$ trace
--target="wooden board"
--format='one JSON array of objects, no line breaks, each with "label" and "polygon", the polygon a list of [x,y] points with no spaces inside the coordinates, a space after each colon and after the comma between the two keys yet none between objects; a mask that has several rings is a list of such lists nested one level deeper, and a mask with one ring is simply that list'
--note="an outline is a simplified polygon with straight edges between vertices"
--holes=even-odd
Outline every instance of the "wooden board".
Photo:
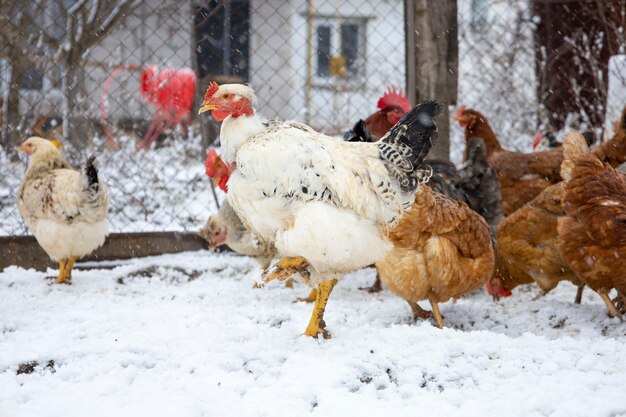
[{"label": "wooden board", "polygon": [[[153,256],[170,253],[208,249],[206,241],[196,234],[187,232],[149,232],[147,233],[115,233],[108,235],[104,245],[85,258],[80,259],[85,262],[123,260],[140,257]],[[12,265],[44,271],[49,267],[58,268],[58,264],[52,262],[48,256],[41,248],[33,236],[0,236],[0,271]]]}]

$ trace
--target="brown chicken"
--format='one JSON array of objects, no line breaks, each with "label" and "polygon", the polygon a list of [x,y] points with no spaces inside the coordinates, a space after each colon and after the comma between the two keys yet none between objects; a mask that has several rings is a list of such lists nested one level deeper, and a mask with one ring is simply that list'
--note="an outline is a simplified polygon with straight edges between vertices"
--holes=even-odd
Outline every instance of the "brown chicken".
[{"label": "brown chicken", "polygon": [[496,245],[496,277],[489,282],[488,291],[496,298],[509,295],[511,290],[519,285],[536,282],[541,289],[543,295],[557,286],[560,281],[569,280],[580,287],[574,302],[580,303],[583,287],[572,271],[568,268],[558,252],[558,241],[557,224],[558,218],[565,214],[561,204],[561,194],[563,187],[563,183],[558,183],[548,187],[530,202],[504,219],[498,230]]},{"label": "brown chicken", "polygon": [[563,145],[565,158],[561,168],[564,181],[563,204],[566,214],[558,220],[559,251],[579,279],[600,295],[607,307],[610,316],[621,318],[622,314],[607,294],[614,288],[621,294],[626,293],[626,177],[607,164],[603,164],[596,156],[590,153],[584,139],[579,135],[573,135],[566,138]]},{"label": "brown chicken", "polygon": [[431,313],[423,310],[416,302],[428,299],[438,327],[443,327],[443,320],[437,304],[480,288],[492,275],[494,266],[494,254],[489,227],[484,219],[464,203],[450,199],[425,185],[420,187],[410,211],[405,213],[398,224],[390,233],[390,238],[395,247],[388,256],[375,264],[381,279],[392,292],[407,301],[411,307],[414,317],[430,317]]},{"label": "brown chicken", "polygon": [[502,198],[502,212],[507,216],[534,198],[549,185],[560,181],[560,165],[563,158],[561,149],[556,149],[549,151],[529,153],[512,152],[502,148],[486,117],[477,111],[461,107],[455,116],[461,127],[465,128],[466,144],[472,136],[480,137],[485,141],[487,152],[487,160],[491,167],[495,170],[500,183]]},{"label": "brown chicken", "polygon": [[[494,297],[511,295],[510,291],[518,285],[536,282],[544,293],[555,287],[559,281],[566,279],[580,286],[575,300],[579,304],[582,293],[582,284],[570,269],[565,261],[558,253],[558,234],[556,226],[558,218],[565,215],[561,202],[562,182],[547,188],[529,203],[506,218],[500,225],[497,236],[496,253],[496,275],[489,283],[489,291]],[[615,134],[611,140],[601,143],[592,151],[612,165],[618,165],[626,160],[626,107],[620,120],[615,125]]]}]

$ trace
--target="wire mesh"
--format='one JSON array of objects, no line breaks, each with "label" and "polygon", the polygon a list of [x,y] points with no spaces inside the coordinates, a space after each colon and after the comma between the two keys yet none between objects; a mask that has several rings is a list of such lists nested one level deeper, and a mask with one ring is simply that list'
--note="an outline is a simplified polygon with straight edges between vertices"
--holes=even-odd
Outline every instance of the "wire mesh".
[{"label": "wire mesh", "polygon": [[[0,181],[0,235],[27,234],[17,210],[16,195],[28,161],[13,148],[32,134],[61,141],[67,159],[76,167],[93,152],[111,193],[109,222],[111,231],[196,230],[216,207],[203,164],[207,149],[216,145],[219,128],[209,117],[195,115],[208,81],[249,83],[258,94],[258,110],[268,118],[298,119],[325,133],[338,135],[375,110],[378,98],[390,85],[404,87],[407,78],[405,37],[406,9],[404,0],[199,0],[23,1],[8,0],[0,12],[0,98],[1,102]],[[569,127],[601,129],[617,118],[626,100],[626,60],[623,55],[626,0],[597,1],[511,0],[463,0],[457,2],[459,55],[457,103],[478,109],[486,115],[505,146],[529,152],[534,134],[543,129],[560,133]],[[462,130],[453,125],[451,158],[458,163],[463,149]]]}]

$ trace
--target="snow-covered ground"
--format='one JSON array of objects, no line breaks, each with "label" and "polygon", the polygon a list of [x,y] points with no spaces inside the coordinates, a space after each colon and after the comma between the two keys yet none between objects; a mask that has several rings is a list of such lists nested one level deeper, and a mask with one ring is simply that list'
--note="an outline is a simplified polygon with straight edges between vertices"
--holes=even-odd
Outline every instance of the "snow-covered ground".
[{"label": "snow-covered ground", "polygon": [[532,301],[538,289],[524,286],[496,305],[483,291],[441,307],[448,327],[441,331],[427,321],[410,324],[408,305],[388,292],[373,295],[357,289],[372,282],[374,270],[363,270],[347,277],[337,286],[329,301],[326,318],[333,339],[315,340],[302,336],[312,306],[291,301],[308,293],[308,288],[300,285],[291,290],[275,282],[262,289],[251,288],[262,272],[253,260],[233,255],[196,252],[125,261],[110,269],[74,270],[72,286],[54,285],[43,277],[56,274],[52,269],[44,273],[11,267],[0,274],[0,417],[89,416],[240,416],[416,416],[421,414],[455,416],[626,416],[626,348],[626,324],[608,318],[599,297],[587,290],[581,306],[572,304],[576,288],[565,282],[542,300]]}]

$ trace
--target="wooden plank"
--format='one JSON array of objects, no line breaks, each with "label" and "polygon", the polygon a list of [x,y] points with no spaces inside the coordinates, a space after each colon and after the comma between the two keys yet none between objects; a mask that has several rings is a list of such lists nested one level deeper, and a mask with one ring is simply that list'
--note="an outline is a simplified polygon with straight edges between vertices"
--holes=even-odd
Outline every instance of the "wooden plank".
[{"label": "wooden plank", "polygon": [[[105,261],[119,260],[181,252],[208,249],[206,241],[196,234],[187,232],[149,232],[145,233],[115,233],[108,235],[104,245],[85,258],[80,259],[84,262]],[[58,264],[52,262],[48,256],[41,248],[33,236],[0,236],[0,272],[9,266],[14,265],[26,268],[32,268],[43,271],[49,267],[57,268]]]}]

